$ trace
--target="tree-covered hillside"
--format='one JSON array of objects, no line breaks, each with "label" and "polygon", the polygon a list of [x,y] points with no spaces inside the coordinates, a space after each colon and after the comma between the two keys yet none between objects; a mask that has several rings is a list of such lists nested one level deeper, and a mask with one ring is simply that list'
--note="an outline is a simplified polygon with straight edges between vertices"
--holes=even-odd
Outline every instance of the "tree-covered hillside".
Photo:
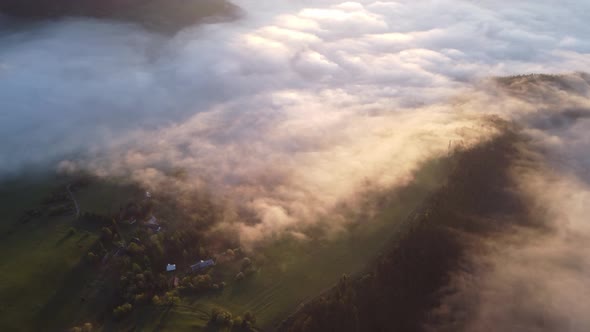
[{"label": "tree-covered hillside", "polygon": [[122,20],[140,23],[149,27],[167,31],[174,31],[186,26],[193,24],[210,17],[229,18],[236,16],[238,8],[224,0],[1,0],[0,5],[0,11],[6,15],[26,19],[49,19],[72,16],[76,16]]}]

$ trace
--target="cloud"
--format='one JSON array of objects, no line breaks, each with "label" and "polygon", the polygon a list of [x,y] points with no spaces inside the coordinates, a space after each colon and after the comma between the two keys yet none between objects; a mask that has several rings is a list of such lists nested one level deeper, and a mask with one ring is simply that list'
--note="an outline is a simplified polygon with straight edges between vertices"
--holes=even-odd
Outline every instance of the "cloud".
[{"label": "cloud", "polygon": [[499,84],[494,83],[485,90],[489,102],[495,101],[496,105],[485,108],[485,112],[493,112],[519,124],[527,140],[526,146],[520,146],[521,157],[513,161],[512,176],[516,186],[508,189],[518,192],[528,211],[510,222],[504,221],[504,229],[490,236],[480,238],[469,245],[478,249],[468,251],[464,269],[455,272],[439,308],[433,312],[435,317],[442,318],[434,329],[448,331],[485,331],[508,330],[531,331],[586,331],[590,326],[590,321],[586,314],[590,306],[587,300],[590,290],[589,283],[590,257],[587,253],[590,228],[587,219],[589,212],[587,202],[590,197],[590,185],[588,173],[589,160],[584,153],[590,146],[590,80],[587,74],[575,74],[566,76],[531,76],[499,80]]},{"label": "cloud", "polygon": [[[227,104],[215,111],[200,113],[178,125],[162,129],[152,136],[149,131],[138,134],[142,144],[111,149],[107,155],[90,159],[88,164],[82,163],[82,167],[92,169],[99,174],[117,174],[131,177],[155,191],[176,191],[178,196],[185,191],[206,188],[250,210],[257,218],[258,224],[252,225],[251,220],[240,226],[244,241],[260,240],[253,235],[264,237],[290,230],[297,230],[320,220],[322,216],[337,214],[336,207],[339,203],[357,200],[360,188],[367,185],[375,189],[387,189],[407,184],[413,180],[413,174],[422,163],[434,157],[447,154],[449,140],[462,141],[467,146],[488,138],[495,133],[494,128],[480,127],[481,115],[457,113],[447,106],[439,105],[392,113],[383,110],[369,113],[363,108],[359,109],[355,96],[329,90],[316,94],[304,94],[294,91],[279,91],[269,96],[259,97],[252,106],[243,100]],[[179,168],[186,172],[190,181],[175,183],[169,178],[170,170]],[[257,106],[255,115],[238,110]],[[383,109],[385,105],[374,104],[375,109]],[[64,167],[71,165],[71,161],[64,163]]]},{"label": "cloud", "polygon": [[587,299],[590,292],[589,282],[590,258],[587,253],[590,228],[586,221],[588,213],[587,203],[590,193],[590,188],[578,179],[546,170],[536,171],[520,169],[519,177],[524,193],[528,195],[537,222],[544,222],[549,228],[509,228],[504,235],[479,242],[481,248],[469,256],[469,269],[455,275],[451,284],[452,293],[443,299],[437,313],[442,315],[444,324],[438,325],[435,329],[441,331],[485,331],[508,330],[531,331],[587,331],[590,325],[587,314],[590,304]]},{"label": "cloud", "polygon": [[[392,187],[411,181],[413,171],[424,161],[444,153],[450,139],[475,142],[489,138],[493,130],[477,131],[484,116],[514,110],[515,97],[495,102],[500,93],[471,86],[487,76],[535,71],[552,72],[583,69],[586,44],[580,43],[588,29],[580,15],[586,5],[578,1],[555,10],[543,3],[458,2],[454,1],[380,2],[295,1],[285,2],[239,0],[247,15],[244,20],[191,27],[170,38],[148,32],[137,26],[104,21],[71,19],[44,23],[26,28],[16,27],[0,35],[0,98],[3,110],[1,124],[5,138],[0,147],[0,172],[8,174],[28,165],[39,165],[64,159],[68,169],[77,164],[103,174],[124,173],[150,186],[164,186],[167,170],[178,167],[189,171],[193,180],[188,187],[201,188],[206,185],[252,208],[269,230],[277,225],[284,229],[327,213],[340,201],[353,198],[360,184],[367,181],[377,187]],[[574,32],[548,12],[561,16],[570,15],[579,29]],[[512,119],[534,112],[527,105]],[[549,17],[540,24],[537,17]]]}]

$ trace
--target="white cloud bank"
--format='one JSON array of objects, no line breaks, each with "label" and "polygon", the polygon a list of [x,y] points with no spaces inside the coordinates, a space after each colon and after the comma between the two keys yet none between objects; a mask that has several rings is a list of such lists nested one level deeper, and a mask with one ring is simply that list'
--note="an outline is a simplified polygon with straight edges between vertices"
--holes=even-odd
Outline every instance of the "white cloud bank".
[{"label": "white cloud bank", "polygon": [[[521,194],[528,210],[526,220],[514,220],[512,224],[506,222],[501,233],[478,242],[481,247],[467,254],[467,269],[456,272],[439,308],[434,311],[434,317],[443,318],[429,330],[447,331],[589,331],[590,323],[587,313],[590,308],[590,258],[589,251],[590,231],[589,214],[590,184],[588,151],[590,144],[590,76],[585,73],[558,78],[542,77],[526,77],[515,79],[498,90],[490,89],[477,103],[489,104],[485,111],[495,112],[520,124],[528,140],[527,147],[522,147],[522,158],[515,160],[512,170],[517,192]],[[464,107],[471,107],[467,101]]]},{"label": "white cloud bank", "polygon": [[[170,38],[149,33],[136,26],[102,21],[71,19],[37,25],[28,29],[7,30],[0,35],[0,90],[2,134],[0,172],[9,173],[28,165],[87,155],[97,159],[95,167],[116,169],[155,176],[161,166],[182,167],[217,187],[258,187],[262,177],[289,179],[293,184],[277,186],[274,180],[263,197],[297,196],[299,208],[278,205],[288,215],[306,205],[306,200],[325,200],[326,208],[354,192],[354,187],[365,180],[388,186],[405,182],[420,162],[446,151],[449,140],[485,138],[490,132],[471,133],[464,137],[466,128],[479,129],[476,106],[458,113],[445,103],[449,97],[468,94],[472,82],[488,76],[527,72],[559,72],[588,68],[584,38],[588,31],[583,14],[588,5],[583,2],[569,2],[557,9],[544,2],[521,2],[415,1],[411,2],[263,1],[238,1],[248,15],[241,21],[189,28]],[[100,164],[101,156],[107,155],[107,162]],[[257,203],[257,195],[246,199]]]},{"label": "white cloud bank", "polygon": [[197,113],[208,112],[223,103],[243,100],[249,105],[236,111],[258,117],[257,109],[268,109],[271,95],[285,91],[321,96],[331,103],[344,94],[363,111],[398,111],[405,106],[437,102],[455,93],[468,82],[487,76],[529,72],[560,72],[586,69],[589,65],[586,16],[589,5],[583,1],[566,1],[555,7],[551,2],[462,1],[360,2],[315,1],[245,1],[238,1],[248,15],[243,21],[189,28],[170,39],[149,33],[136,26],[89,20],[66,20],[38,25],[26,30],[4,30],[0,36],[0,123],[3,141],[0,145],[0,172],[14,171],[26,165],[59,158],[66,153],[98,148],[126,138],[129,131],[147,126],[155,129],[183,121]]}]

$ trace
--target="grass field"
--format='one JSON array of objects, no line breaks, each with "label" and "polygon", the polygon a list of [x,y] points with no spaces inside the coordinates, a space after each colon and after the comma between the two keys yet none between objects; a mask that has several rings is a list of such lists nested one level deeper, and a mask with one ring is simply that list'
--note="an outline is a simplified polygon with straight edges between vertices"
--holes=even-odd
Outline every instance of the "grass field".
[{"label": "grass field", "polygon": [[11,232],[17,226],[17,221],[24,211],[40,204],[44,197],[48,195],[55,187],[60,185],[64,180],[60,178],[46,175],[47,176],[29,177],[20,177],[1,182],[0,185],[0,238]]},{"label": "grass field", "polygon": [[[69,322],[75,315],[75,309],[79,307],[79,303],[73,303],[68,314],[63,317],[55,317],[58,308],[68,308],[68,301],[73,298],[77,299],[90,289],[96,289],[96,285],[89,285],[93,282],[88,269],[79,263],[99,236],[94,232],[88,232],[80,228],[74,215],[56,217],[42,216],[25,223],[18,222],[19,218],[25,210],[39,207],[45,197],[55,190],[63,190],[70,179],[52,176],[40,176],[32,179],[18,179],[3,184],[0,194],[2,218],[0,223],[2,238],[0,242],[0,325],[1,331],[29,331],[38,330],[39,320],[54,321],[59,325]],[[78,193],[81,210],[91,210],[108,211],[122,203],[122,199],[130,193],[120,187],[101,183],[96,183]]]},{"label": "grass field", "polygon": [[55,187],[61,185],[61,179],[52,178],[48,180],[31,182],[27,181],[9,183],[3,187],[2,200],[2,226],[5,231],[0,246],[0,297],[2,301],[0,309],[0,327],[5,331],[27,331],[34,330],[30,324],[46,303],[62,285],[64,276],[79,262],[80,258],[95,241],[96,236],[83,232],[69,232],[74,217],[41,217],[21,225],[17,220],[23,210],[36,207],[45,195],[49,194]]},{"label": "grass field", "polygon": [[143,197],[143,191],[133,185],[119,184],[118,178],[106,180],[94,181],[89,188],[85,188],[75,193],[75,195],[80,205],[80,210],[83,212],[93,212],[108,215],[116,212],[127,203],[135,199]]}]

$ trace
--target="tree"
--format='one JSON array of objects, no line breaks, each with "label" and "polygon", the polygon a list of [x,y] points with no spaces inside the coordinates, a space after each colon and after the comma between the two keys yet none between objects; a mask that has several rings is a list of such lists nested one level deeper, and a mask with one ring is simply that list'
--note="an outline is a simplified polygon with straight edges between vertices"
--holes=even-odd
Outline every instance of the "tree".
[{"label": "tree", "polygon": [[178,297],[176,291],[170,291],[172,292],[167,292],[165,295],[161,300],[162,304],[166,304],[170,306],[172,306],[178,304],[180,301],[180,297]]},{"label": "tree", "polygon": [[93,263],[97,262],[99,259],[99,258],[95,253],[91,252],[89,252],[86,257],[88,262]]},{"label": "tree", "polygon": [[193,278],[192,283],[196,291],[202,291],[210,289],[212,285],[212,280],[210,275],[209,274],[205,274],[203,275],[197,275],[197,276]]},{"label": "tree", "polygon": [[199,258],[200,256],[204,260],[207,255],[207,253],[205,249],[201,246],[199,248]]},{"label": "tree", "polygon": [[210,320],[210,322],[216,322],[218,316],[220,312],[221,311],[217,308],[213,308],[211,311]]},{"label": "tree", "polygon": [[256,323],[256,319],[255,315],[248,311],[244,314],[244,316],[241,325],[242,328],[247,329],[251,329]]},{"label": "tree", "polygon": [[232,326],[233,322],[232,315],[230,312],[214,308],[212,311],[209,322],[211,324],[219,326]]},{"label": "tree", "polygon": [[256,322],[256,318],[255,315],[248,311],[244,314],[244,321],[247,321],[252,323],[253,324],[257,323]]},{"label": "tree", "polygon": [[133,310],[133,306],[129,303],[126,303],[122,305],[117,307],[113,310],[113,315],[114,315],[116,319],[120,319],[127,315],[128,314]]},{"label": "tree", "polygon": [[133,272],[137,274],[142,272],[142,268],[137,263],[133,263],[132,266],[132,268]]},{"label": "tree", "polygon": [[142,293],[135,296],[135,302],[136,304],[140,303],[144,303],[146,299],[146,297],[145,293]]},{"label": "tree", "polygon": [[113,233],[112,232],[109,228],[105,227],[102,228],[101,236],[104,241],[111,241],[113,237]]},{"label": "tree", "polygon": [[241,271],[245,271],[250,267],[252,266],[252,262],[250,258],[246,257],[244,258],[243,258],[241,266]]},{"label": "tree", "polygon": [[72,227],[71,226],[68,230],[68,231],[66,236],[69,237],[73,236],[76,232],[76,229]]},{"label": "tree", "polygon": [[128,248],[129,252],[134,255],[144,254],[143,253],[145,248],[133,242],[128,246]]},{"label": "tree", "polygon": [[230,326],[233,324],[232,315],[232,314],[226,311],[223,311],[218,317],[218,321],[223,325]]}]

